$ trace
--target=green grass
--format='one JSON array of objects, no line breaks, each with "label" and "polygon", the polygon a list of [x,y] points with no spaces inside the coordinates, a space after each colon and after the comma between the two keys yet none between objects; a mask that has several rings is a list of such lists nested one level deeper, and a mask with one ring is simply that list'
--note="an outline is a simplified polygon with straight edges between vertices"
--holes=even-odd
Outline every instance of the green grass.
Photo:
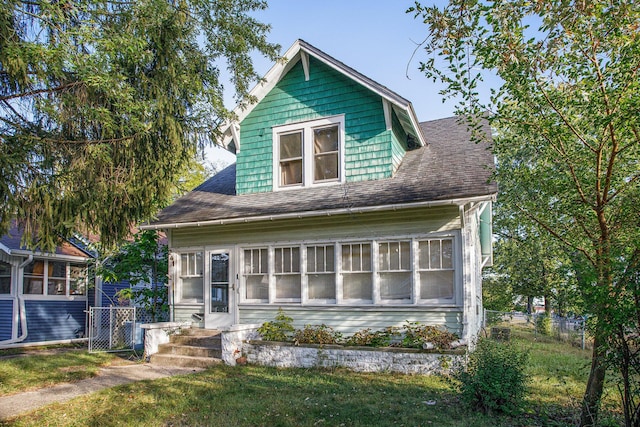
[{"label": "green grass", "polygon": [[[437,376],[413,376],[394,374],[353,373],[345,370],[281,369],[252,366],[217,366],[201,373],[130,384],[109,389],[65,403],[51,405],[13,420],[7,425],[24,426],[56,425],[63,426],[307,426],[560,426],[573,425],[578,415],[579,404],[588,372],[589,352],[558,343],[515,334],[512,339],[529,350],[531,355],[527,371],[530,377],[528,398],[523,413],[514,417],[490,417],[464,410],[450,381]],[[605,401],[603,419],[619,423],[619,414],[614,412],[615,400],[609,394]]]},{"label": "green grass", "polygon": [[115,363],[121,360],[118,356],[110,353],[89,353],[85,350],[76,348],[53,348],[49,347],[37,350],[30,349],[27,353],[21,353],[15,350],[0,350],[0,396],[22,392],[66,382],[72,382],[91,377],[97,374],[100,367]]}]

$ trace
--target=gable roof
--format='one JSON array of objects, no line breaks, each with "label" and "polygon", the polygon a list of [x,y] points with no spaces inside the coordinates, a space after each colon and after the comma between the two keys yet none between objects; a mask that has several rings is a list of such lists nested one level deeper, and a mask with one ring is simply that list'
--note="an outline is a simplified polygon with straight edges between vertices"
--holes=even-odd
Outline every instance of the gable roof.
[{"label": "gable roof", "polygon": [[[279,218],[312,216],[410,207],[461,204],[475,200],[493,200],[497,191],[497,183],[489,181],[494,167],[493,155],[488,144],[472,142],[466,122],[455,117],[420,123],[421,130],[431,140],[429,145],[407,152],[396,174],[391,178],[372,181],[349,182],[337,185],[282,191],[236,195],[235,188],[236,171],[234,163],[160,212],[157,220],[140,228],[155,229],[255,221]],[[490,127],[485,121],[483,130],[490,137]]]},{"label": "gable roof", "polygon": [[[225,124],[222,129],[223,135],[222,144],[228,149],[233,141],[233,147],[239,148],[238,136],[239,132],[238,123],[242,122],[259,102],[264,98],[298,61],[302,61],[305,72],[308,79],[309,67],[309,55],[382,97],[385,113],[389,115],[392,109],[395,113],[406,133],[414,137],[420,146],[426,145],[427,141],[420,126],[411,102],[394,92],[304,41],[299,39],[285,53],[282,61],[277,62],[267,73],[262,80],[249,93],[249,98],[255,98],[255,102],[248,105],[238,105],[233,112],[238,119],[234,122]],[[391,120],[390,115],[387,120]]]},{"label": "gable roof", "polygon": [[20,255],[34,254],[45,255],[53,255],[65,257],[78,257],[82,258],[95,257],[95,255],[88,250],[81,249],[81,243],[64,240],[57,246],[54,254],[48,253],[43,253],[40,249],[28,250],[22,243],[24,229],[19,225],[17,221],[12,221],[8,233],[4,235],[0,236],[0,250],[9,255],[15,254]]}]

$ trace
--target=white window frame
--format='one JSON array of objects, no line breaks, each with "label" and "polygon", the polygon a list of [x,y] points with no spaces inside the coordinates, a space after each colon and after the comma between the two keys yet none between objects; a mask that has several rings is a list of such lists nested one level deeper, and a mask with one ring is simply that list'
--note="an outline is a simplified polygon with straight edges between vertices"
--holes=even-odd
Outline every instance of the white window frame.
[{"label": "white window frame", "polygon": [[[302,303],[319,304],[336,304],[338,297],[338,282],[337,278],[338,266],[338,245],[332,242],[326,243],[317,242],[303,245],[302,250],[302,293]],[[315,272],[308,273],[308,252],[309,248],[320,248],[318,247],[325,248],[325,271],[326,269],[326,247],[333,247],[333,271],[327,272],[317,272],[319,274],[327,276],[333,276],[334,294],[335,298],[317,298],[311,299],[309,296],[309,274],[314,274]]]},{"label": "white window frame", "polygon": [[[300,122],[274,127],[272,128],[273,168],[273,187],[274,191],[320,186],[333,185],[345,182],[345,162],[344,158],[345,136],[345,115],[338,115],[315,120]],[[314,130],[333,126],[338,125],[338,175],[337,179],[325,180],[314,182],[314,163],[313,134]],[[302,132],[302,184],[281,185],[280,180],[281,175],[280,166],[280,151],[279,136],[297,132]]]},{"label": "white window frame", "polygon": [[[340,242],[339,248],[338,265],[336,268],[339,274],[338,273],[339,280],[337,284],[337,290],[338,302],[347,305],[369,305],[373,304],[376,298],[376,282],[375,277],[376,265],[375,245],[373,241],[369,240],[359,241]],[[342,256],[343,246],[353,246],[355,245],[369,245],[370,253],[370,257],[369,261],[370,265],[370,270],[366,271],[365,270],[345,271],[342,264]],[[352,298],[344,298],[344,273],[349,274],[368,274],[371,279],[371,299],[364,299],[360,298],[356,299]]]},{"label": "white window frame", "polygon": [[[459,267],[458,258],[456,248],[459,244],[455,236],[448,235],[446,236],[437,236],[420,239],[416,239],[414,249],[416,253],[415,258],[414,278],[415,280],[414,292],[419,304],[451,304],[456,302],[458,298],[458,285],[459,279],[457,278]],[[420,288],[421,284],[420,279],[420,273],[427,272],[434,272],[436,271],[451,271],[453,275],[453,287],[452,298],[421,298]],[[452,247],[451,261],[452,265],[450,268],[421,268],[420,263],[420,253],[419,244],[423,242],[429,242],[429,248],[432,241],[444,241],[446,240],[451,241]]]},{"label": "white window frame", "polygon": [[[239,249],[240,257],[240,270],[239,275],[241,279],[242,286],[241,288],[240,301],[250,303],[269,303],[269,299],[272,295],[272,289],[274,288],[272,277],[273,268],[270,263],[270,261],[273,257],[271,255],[271,248],[267,245],[262,245],[258,246],[244,246]],[[261,299],[255,299],[247,298],[247,276],[258,275],[257,273],[251,273],[247,274],[245,271],[246,260],[245,259],[245,251],[253,251],[255,250],[266,250],[267,262],[267,271],[259,273],[267,276],[267,298]]]},{"label": "white window frame", "polygon": [[[406,306],[433,307],[459,307],[462,302],[462,241],[459,231],[449,232],[403,236],[383,237],[379,239],[359,239],[339,241],[334,240],[330,241],[324,240],[296,242],[274,242],[259,244],[242,245],[238,247],[243,269],[240,273],[240,304],[272,305],[281,304],[290,304],[294,306],[338,306],[361,307],[380,306],[397,307]],[[419,242],[433,240],[452,240],[453,299],[421,299],[419,292],[419,273],[424,270],[419,268]],[[399,300],[387,299],[381,299],[379,274],[384,272],[379,269],[379,255],[378,248],[380,243],[397,242],[410,242],[410,270],[401,269],[411,275],[411,298]],[[372,300],[343,298],[343,273],[350,273],[343,270],[342,261],[342,246],[355,244],[369,244],[371,249],[371,269],[370,273],[372,278]],[[334,246],[334,266],[336,300],[308,299],[307,248],[317,246]],[[276,298],[275,248],[298,247],[300,256],[301,298]],[[244,272],[244,250],[267,249],[268,265],[268,299],[246,299],[246,276]]]},{"label": "white window frame", "polygon": [[[71,299],[87,299],[88,283],[87,265],[81,261],[73,261],[66,259],[40,258],[34,258],[32,263],[43,262],[42,289],[42,293],[25,293],[25,279],[27,275],[24,268],[20,271],[21,277],[19,289],[20,289],[20,295],[26,299],[44,299],[48,300]],[[56,263],[60,263],[65,265],[65,277],[51,276],[54,279],[64,279],[64,294],[48,294],[49,276],[49,262]],[[84,283],[84,294],[70,294],[71,274],[71,265],[83,268],[85,272]],[[11,294],[2,294],[6,296]],[[28,276],[33,277],[30,273]]]},{"label": "white window frame", "polygon": [[[175,291],[174,302],[177,305],[192,305],[203,306],[205,301],[204,289],[205,275],[206,275],[205,260],[206,254],[204,248],[185,248],[178,252],[176,252],[177,258],[175,269],[176,287]],[[184,278],[190,279],[191,278],[201,278],[202,282],[202,293],[203,291],[202,301],[198,301],[195,299],[182,299],[182,287]],[[200,274],[183,274],[182,269],[182,255],[196,254],[201,253],[202,273]]]},{"label": "white window frame", "polygon": [[[411,304],[418,298],[415,294],[415,276],[414,272],[417,267],[417,261],[416,254],[413,248],[413,244],[412,239],[399,239],[379,240],[375,242],[375,247],[376,255],[374,259],[376,271],[374,282],[374,298],[381,304],[402,305]],[[382,274],[403,274],[409,276],[409,297],[400,299],[386,298],[382,298],[381,286],[382,282],[380,278]],[[380,253],[380,245],[386,245],[389,247],[396,244],[400,245],[404,244],[408,245],[409,269],[402,268],[402,262],[403,260],[401,251],[398,255],[398,268],[392,268],[391,263],[391,254],[387,253],[389,258],[387,261],[389,265],[387,269],[382,269]]]}]

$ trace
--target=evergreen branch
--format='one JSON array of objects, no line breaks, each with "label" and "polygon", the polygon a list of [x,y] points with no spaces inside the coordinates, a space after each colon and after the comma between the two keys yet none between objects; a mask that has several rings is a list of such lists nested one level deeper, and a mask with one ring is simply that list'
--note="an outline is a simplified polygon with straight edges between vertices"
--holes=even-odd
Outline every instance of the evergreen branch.
[{"label": "evergreen branch", "polygon": [[1,97],[0,96],[0,101],[6,101],[14,99],[28,97],[38,95],[44,93],[53,93],[58,92],[83,84],[83,82],[79,81],[75,81],[53,88],[38,89],[27,92],[13,94]]}]

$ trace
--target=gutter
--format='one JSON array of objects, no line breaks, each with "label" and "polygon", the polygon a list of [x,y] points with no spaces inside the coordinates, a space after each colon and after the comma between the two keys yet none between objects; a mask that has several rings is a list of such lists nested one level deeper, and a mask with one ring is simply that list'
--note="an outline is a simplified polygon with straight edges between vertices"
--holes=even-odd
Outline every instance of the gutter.
[{"label": "gutter", "polygon": [[317,211],[311,211],[246,217],[179,223],[165,223],[141,225],[139,228],[143,230],[153,230],[220,225],[257,222],[262,221],[270,221],[288,219],[297,219],[349,214],[388,211],[394,211],[402,209],[417,208],[425,207],[423,208],[446,206],[462,206],[470,202],[491,201],[495,201],[496,195],[485,195],[466,198],[445,200],[387,205],[367,207],[353,208],[328,209]]},{"label": "gutter", "polygon": [[[19,337],[3,341],[0,341],[0,346],[18,343],[24,341],[27,337],[28,333],[26,315],[26,311],[24,299],[20,295],[19,290],[16,285],[14,301],[18,303],[18,309],[22,333]],[[28,258],[24,262],[20,264],[18,268],[19,272],[23,271],[24,267],[25,267],[33,261],[33,254],[29,254]]]}]

